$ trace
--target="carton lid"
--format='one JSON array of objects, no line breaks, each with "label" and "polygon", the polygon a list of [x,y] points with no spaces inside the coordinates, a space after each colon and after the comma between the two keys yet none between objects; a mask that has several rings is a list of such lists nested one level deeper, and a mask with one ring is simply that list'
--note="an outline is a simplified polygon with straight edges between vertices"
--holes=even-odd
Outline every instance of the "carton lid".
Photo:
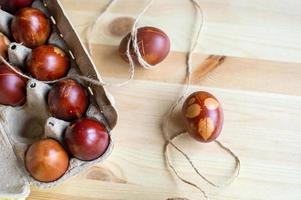
[{"label": "carton lid", "polygon": [[8,139],[5,133],[1,124],[0,125],[0,161],[1,159],[0,166],[0,198],[24,198],[28,196],[30,192],[30,189],[29,184],[25,178],[23,177],[21,172],[18,167],[18,161],[16,157]]}]

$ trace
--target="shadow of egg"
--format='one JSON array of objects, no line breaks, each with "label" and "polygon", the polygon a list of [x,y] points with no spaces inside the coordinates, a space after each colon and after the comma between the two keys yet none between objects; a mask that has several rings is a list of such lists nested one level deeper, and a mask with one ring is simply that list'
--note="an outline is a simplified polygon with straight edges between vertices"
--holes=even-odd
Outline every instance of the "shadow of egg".
[{"label": "shadow of egg", "polygon": [[110,34],[116,37],[122,37],[129,33],[131,30],[135,21],[135,19],[131,17],[118,17],[111,21],[111,22],[108,27],[109,31]]},{"label": "shadow of egg", "polygon": [[23,130],[21,137],[24,138],[30,139],[37,140],[42,138],[44,134],[44,124],[42,119],[36,118],[30,118],[24,123]]}]

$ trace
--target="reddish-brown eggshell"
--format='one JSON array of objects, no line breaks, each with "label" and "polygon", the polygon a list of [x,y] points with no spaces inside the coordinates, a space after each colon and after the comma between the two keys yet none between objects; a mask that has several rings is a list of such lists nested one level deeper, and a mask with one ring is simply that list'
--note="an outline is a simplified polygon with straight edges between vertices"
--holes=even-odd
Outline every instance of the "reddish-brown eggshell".
[{"label": "reddish-brown eggshell", "polygon": [[7,58],[8,47],[10,43],[9,39],[2,33],[0,31],[0,54],[3,58]]},{"label": "reddish-brown eggshell", "polygon": [[76,119],[81,117],[86,111],[88,107],[89,101],[88,93],[84,87],[76,81],[71,79],[67,79],[59,82],[54,85],[50,91],[48,95],[48,103],[51,114],[55,117],[67,121],[72,121]]},{"label": "reddish-brown eggshell", "polygon": [[69,164],[69,158],[67,153],[64,149],[60,143],[53,139],[42,139],[32,144],[28,149],[26,153],[25,160],[25,165],[27,170],[33,178],[39,181],[44,182],[52,182],[58,179],[64,175],[68,168]]},{"label": "reddish-brown eggshell", "polygon": [[[26,99],[26,90],[27,80],[14,72],[9,68],[5,65],[4,64],[0,65],[0,104],[14,106],[19,106],[25,103]],[[16,70],[18,70],[17,67]]]},{"label": "reddish-brown eggshell", "polygon": [[45,44],[49,37],[51,30],[50,23],[45,14],[37,9],[27,7],[29,8],[24,8],[18,11],[14,18],[13,19],[11,24],[11,28],[12,34],[16,42],[21,43],[26,46],[32,48]]},{"label": "reddish-brown eggshell", "polygon": [[223,125],[223,111],[221,106],[218,100],[211,94],[207,92],[200,91],[192,94],[186,99],[183,105],[182,109],[182,113],[185,123],[187,130],[192,137],[199,141],[204,142],[210,142],[216,139],[219,135],[222,129]]},{"label": "reddish-brown eggshell", "polygon": [[27,59],[27,69],[33,77],[39,80],[44,81],[50,81],[58,79],[63,77],[67,75],[69,68],[69,59],[65,52],[59,48],[53,45],[43,45],[34,49]]},{"label": "reddish-brown eggshell", "polygon": [[96,159],[105,153],[105,152],[108,147],[110,140],[109,136],[104,125],[96,120],[87,118],[83,118],[74,122],[71,126],[67,128],[65,135],[65,142],[67,146],[70,153],[75,157],[81,160],[89,161]]},{"label": "reddish-brown eggshell", "polygon": [[[161,30],[157,28],[153,27],[142,27],[137,30],[137,38],[139,49],[139,51],[142,57],[148,64],[155,65],[161,62],[166,58],[169,53],[170,49],[170,41],[168,36]],[[119,53],[122,58],[127,62],[129,62],[126,54],[127,50],[127,45],[130,38],[130,32],[121,42],[119,48]],[[130,51],[133,59],[137,64],[137,58],[131,43],[131,46]]]}]

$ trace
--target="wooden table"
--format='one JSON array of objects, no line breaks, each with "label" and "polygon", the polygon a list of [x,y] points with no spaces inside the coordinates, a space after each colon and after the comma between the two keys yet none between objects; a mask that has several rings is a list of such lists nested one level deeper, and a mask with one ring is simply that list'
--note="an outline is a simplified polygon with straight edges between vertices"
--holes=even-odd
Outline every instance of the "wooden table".
[{"label": "wooden table", "polygon": [[[238,179],[230,186],[221,190],[212,189],[203,181],[196,177],[183,157],[171,148],[170,153],[173,162],[182,175],[199,184],[208,191],[211,199],[228,200],[270,199],[277,200],[301,200],[301,13],[301,2],[294,0],[283,1],[267,0],[263,1],[253,0],[199,0],[206,14],[206,27],[202,35],[198,51],[194,56],[193,90],[205,90],[214,93],[222,103],[225,114],[225,125],[220,140],[234,150],[240,157],[242,164],[241,173]],[[108,88],[115,97],[120,116],[118,125],[114,131],[116,145],[113,154],[107,161],[84,172],[54,189],[42,190],[32,187],[31,200],[51,199],[116,200],[159,200],[171,197],[184,197],[192,199],[202,199],[201,194],[196,190],[178,181],[166,168],[162,153],[164,142],[160,127],[163,115],[182,90],[185,68],[184,62],[194,20],[194,12],[189,0],[156,0],[153,6],[142,19],[140,24],[159,27],[168,33],[172,42],[172,51],[168,58],[156,68],[149,71],[138,69],[134,81],[122,88],[116,87]],[[146,0],[118,0],[104,18],[99,22],[93,38],[94,60],[105,79],[111,82],[117,82],[127,78],[128,66],[117,56],[117,47],[121,38],[118,34],[123,34],[121,27],[125,27],[127,20],[119,20],[125,17],[135,17],[147,2]],[[189,137],[183,137],[176,141],[191,157],[201,171],[215,181],[223,181],[233,168],[234,160],[222,151],[214,144],[203,144],[192,141]],[[109,0],[61,0],[70,18],[83,40],[88,26]],[[177,113],[173,120],[173,132],[180,130],[183,125]]]}]

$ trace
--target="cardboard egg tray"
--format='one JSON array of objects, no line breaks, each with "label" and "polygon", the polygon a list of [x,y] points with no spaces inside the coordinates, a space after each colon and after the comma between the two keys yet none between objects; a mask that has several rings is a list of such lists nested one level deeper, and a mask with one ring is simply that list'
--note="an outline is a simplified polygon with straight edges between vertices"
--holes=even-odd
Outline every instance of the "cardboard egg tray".
[{"label": "cardboard egg tray", "polygon": [[[90,94],[90,105],[86,114],[88,117],[92,117],[102,122],[106,127],[111,136],[110,144],[106,152],[102,156],[95,160],[91,161],[82,161],[75,158],[70,158],[69,167],[65,175],[56,181],[49,183],[42,183],[32,178],[25,169],[24,162],[25,153],[30,144],[42,138],[54,138],[61,141],[64,131],[69,124],[68,122],[51,117],[46,100],[48,92],[52,86],[36,80],[29,80],[27,86],[27,99],[26,104],[20,107],[13,107],[0,105],[0,197],[21,198],[28,196],[30,189],[30,185],[46,188],[52,187],[77,174],[86,168],[102,161],[106,159],[112,151],[113,145],[113,141],[110,133],[116,124],[117,120],[117,113],[114,107],[113,99],[111,95],[107,93],[103,87],[90,85],[82,82],[86,87]],[[71,64],[71,68],[68,75],[78,74],[100,79],[100,77],[96,70],[96,68],[70,22],[66,16],[59,1],[55,0],[37,0],[31,5],[45,13],[49,18],[52,24],[52,33],[47,44],[53,44],[63,49],[70,56]],[[8,51],[10,63],[21,68],[24,66],[24,62],[31,49],[16,43],[11,43]],[[1,10],[0,13],[0,32],[5,33],[11,40],[10,23],[14,16]]]}]

